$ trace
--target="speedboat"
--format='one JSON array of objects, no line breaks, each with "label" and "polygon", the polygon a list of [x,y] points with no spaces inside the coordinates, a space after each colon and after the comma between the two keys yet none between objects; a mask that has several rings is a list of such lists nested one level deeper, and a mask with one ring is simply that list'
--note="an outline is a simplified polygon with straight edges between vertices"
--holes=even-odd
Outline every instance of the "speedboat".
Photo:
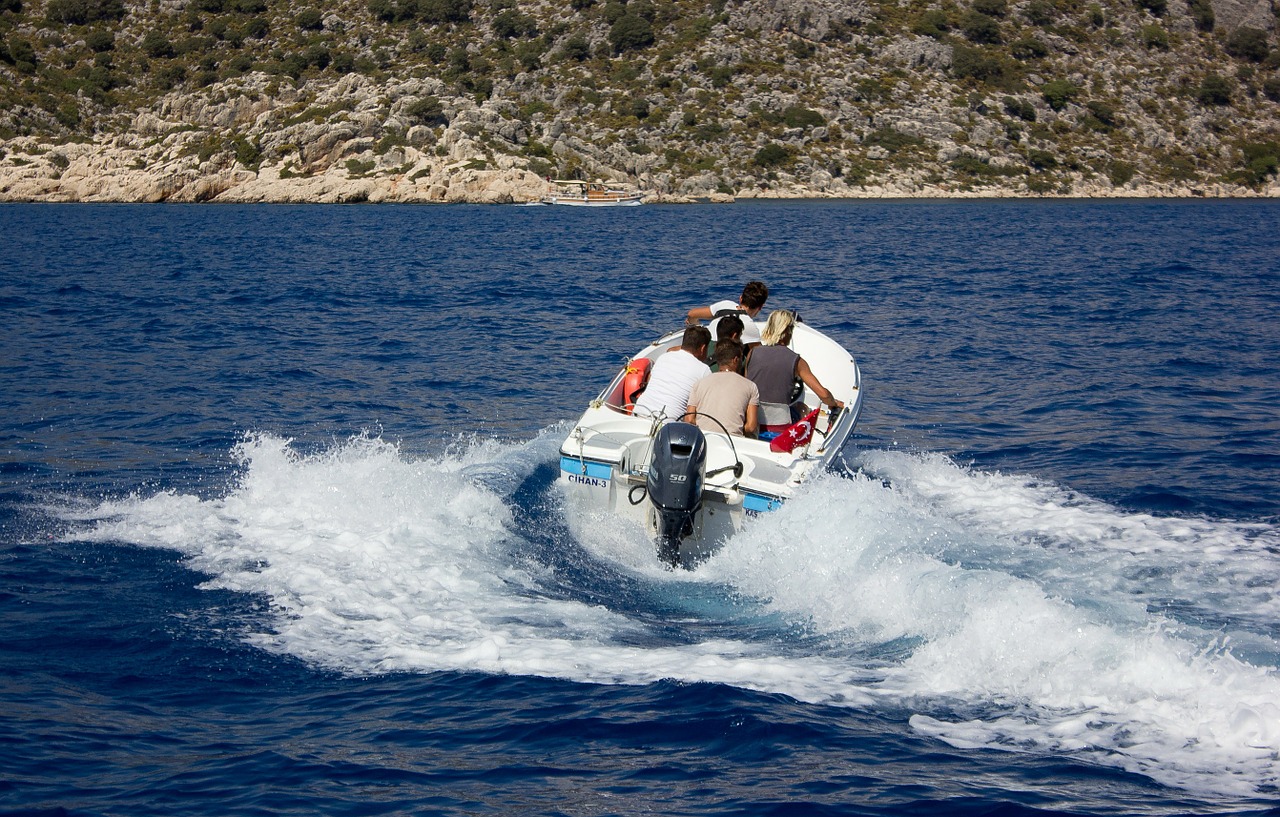
[{"label": "speedboat", "polygon": [[776,510],[813,475],[834,465],[857,423],[863,399],[859,369],[851,354],[826,335],[804,323],[796,323],[790,347],[808,363],[814,375],[845,407],[829,412],[806,386],[795,403],[814,409],[777,439],[757,439],[706,430],[673,417],[645,416],[633,404],[657,358],[680,345],[683,329],[662,336],[633,356],[591,402],[560,445],[560,482],[568,503],[612,513],[642,525],[656,544],[658,558],[669,566],[691,568],[707,558],[754,517]]},{"label": "speedboat", "polygon": [[542,203],[575,206],[601,207],[608,206],[634,206],[642,204],[644,193],[605,186],[603,182],[587,182],[575,180],[557,180],[552,182],[554,189],[542,198]]}]

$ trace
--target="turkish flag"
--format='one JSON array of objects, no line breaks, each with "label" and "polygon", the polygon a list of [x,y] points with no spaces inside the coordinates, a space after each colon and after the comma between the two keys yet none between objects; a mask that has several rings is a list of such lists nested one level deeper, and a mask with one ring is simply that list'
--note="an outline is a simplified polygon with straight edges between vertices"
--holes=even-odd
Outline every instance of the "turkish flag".
[{"label": "turkish flag", "polygon": [[807,415],[778,434],[770,443],[771,450],[778,453],[792,452],[796,447],[806,444],[810,439],[819,414],[819,409],[815,408]]}]

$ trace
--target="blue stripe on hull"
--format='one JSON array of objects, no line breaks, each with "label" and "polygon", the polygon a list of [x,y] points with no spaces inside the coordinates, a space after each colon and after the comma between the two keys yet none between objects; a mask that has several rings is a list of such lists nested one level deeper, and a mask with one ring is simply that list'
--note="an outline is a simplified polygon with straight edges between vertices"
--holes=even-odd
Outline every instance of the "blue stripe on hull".
[{"label": "blue stripe on hull", "polygon": [[773,497],[747,492],[743,494],[743,506],[744,510],[752,512],[762,512],[775,510],[781,507],[784,501],[781,498]]},{"label": "blue stripe on hull", "polygon": [[610,464],[564,456],[560,458],[560,469],[565,473],[604,479],[612,479],[612,468]]}]

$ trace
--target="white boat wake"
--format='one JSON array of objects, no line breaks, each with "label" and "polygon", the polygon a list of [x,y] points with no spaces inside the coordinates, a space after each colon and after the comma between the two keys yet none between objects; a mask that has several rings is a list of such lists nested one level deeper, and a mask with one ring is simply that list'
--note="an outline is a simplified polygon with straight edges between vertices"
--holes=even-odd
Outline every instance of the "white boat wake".
[{"label": "white boat wake", "polygon": [[[545,676],[592,683],[645,684],[665,678],[729,684],[822,705],[908,710],[914,730],[956,746],[1076,757],[1141,773],[1164,784],[1228,796],[1273,797],[1280,782],[1280,646],[1275,633],[1280,533],[1272,526],[1130,514],[1037,480],[971,471],[938,456],[866,451],[863,475],[817,478],[777,512],[761,516],[695,572],[672,574],[656,566],[645,534],[590,513],[565,520],[549,474],[564,428],[555,427],[523,446],[478,440],[450,454],[415,459],[379,438],[359,437],[316,454],[299,454],[286,440],[261,434],[240,445],[241,474],[223,497],[204,498],[167,492],[56,511],[71,524],[68,539],[169,548],[183,553],[192,569],[212,576],[203,586],[264,596],[271,611],[246,638],[262,648],[354,674],[451,670]],[[564,590],[565,563],[535,555],[535,542],[554,537],[561,558],[594,560],[675,598],[718,593],[747,611],[752,626],[724,622],[714,637],[671,640],[646,617]],[[514,501],[533,482],[537,499]]]}]

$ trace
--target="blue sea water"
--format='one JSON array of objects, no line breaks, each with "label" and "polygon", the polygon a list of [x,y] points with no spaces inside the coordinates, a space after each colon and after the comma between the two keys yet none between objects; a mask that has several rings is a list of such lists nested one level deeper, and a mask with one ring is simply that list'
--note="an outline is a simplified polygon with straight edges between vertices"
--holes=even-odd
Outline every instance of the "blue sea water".
[{"label": "blue sea water", "polygon": [[[803,202],[626,208],[2,205],[0,217],[0,813],[42,815],[625,815],[1150,814],[1280,813],[1280,203],[1255,201],[1129,202]],[[737,536],[694,573],[662,571],[648,541],[604,518],[574,515],[555,492],[556,448],[577,414],[631,352],[679,322],[686,309],[735,295],[753,277],[858,357],[868,397],[845,466]]]}]

